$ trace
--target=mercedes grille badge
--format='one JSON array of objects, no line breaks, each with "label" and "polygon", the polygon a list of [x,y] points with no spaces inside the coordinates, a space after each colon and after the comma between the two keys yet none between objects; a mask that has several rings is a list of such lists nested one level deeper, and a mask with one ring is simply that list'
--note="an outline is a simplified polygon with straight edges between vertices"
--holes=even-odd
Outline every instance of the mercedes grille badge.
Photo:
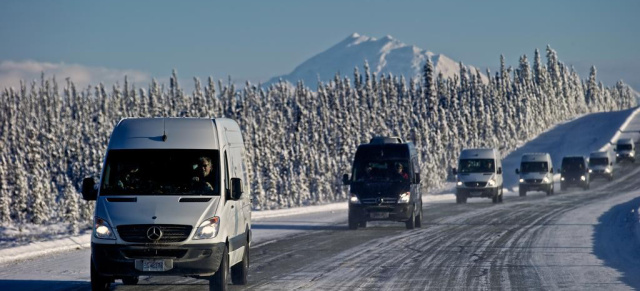
[{"label": "mercedes grille badge", "polygon": [[154,227],[150,227],[147,231],[147,238],[151,240],[152,241],[157,241],[161,238],[163,234],[162,230],[158,227],[156,226],[152,226]]}]

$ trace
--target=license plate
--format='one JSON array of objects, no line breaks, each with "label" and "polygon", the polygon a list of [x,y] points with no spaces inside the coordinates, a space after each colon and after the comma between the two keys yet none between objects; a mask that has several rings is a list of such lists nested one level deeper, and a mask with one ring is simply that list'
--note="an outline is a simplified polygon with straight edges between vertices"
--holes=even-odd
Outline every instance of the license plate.
[{"label": "license plate", "polygon": [[372,212],[374,213],[370,213],[370,217],[376,219],[384,219],[389,218],[389,213],[387,212]]},{"label": "license plate", "polygon": [[480,191],[472,191],[474,192],[470,192],[470,196],[481,196],[482,194],[482,192]]},{"label": "license plate", "polygon": [[165,265],[165,261],[163,260],[136,260],[136,265],[141,265],[141,271],[148,271],[153,272],[164,271],[166,270]]}]

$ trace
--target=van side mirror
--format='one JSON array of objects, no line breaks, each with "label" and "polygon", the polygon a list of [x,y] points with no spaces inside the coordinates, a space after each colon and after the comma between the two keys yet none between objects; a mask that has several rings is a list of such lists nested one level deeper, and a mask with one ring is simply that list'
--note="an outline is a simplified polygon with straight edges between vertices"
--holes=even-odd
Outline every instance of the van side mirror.
[{"label": "van side mirror", "polygon": [[230,197],[232,200],[236,200],[240,199],[243,193],[242,180],[239,178],[232,178],[231,181]]},{"label": "van side mirror", "polygon": [[351,181],[350,182],[349,176],[348,174],[344,174],[343,177],[343,179],[342,180],[344,185],[350,185]]},{"label": "van side mirror", "polygon": [[95,182],[93,178],[92,177],[88,177],[84,179],[83,178],[82,189],[82,195],[84,200],[89,201],[95,201],[97,198],[97,189],[95,189]]},{"label": "van side mirror", "polygon": [[452,171],[453,175],[457,175],[458,173],[457,168],[452,168]]},{"label": "van side mirror", "polygon": [[421,174],[417,173],[415,175],[415,184],[420,184],[421,180],[420,175]]},{"label": "van side mirror", "polygon": [[515,173],[517,174],[521,174],[520,173],[519,169],[515,169]]},{"label": "van side mirror", "polygon": [[502,167],[499,167],[497,173],[498,174],[502,174]]}]

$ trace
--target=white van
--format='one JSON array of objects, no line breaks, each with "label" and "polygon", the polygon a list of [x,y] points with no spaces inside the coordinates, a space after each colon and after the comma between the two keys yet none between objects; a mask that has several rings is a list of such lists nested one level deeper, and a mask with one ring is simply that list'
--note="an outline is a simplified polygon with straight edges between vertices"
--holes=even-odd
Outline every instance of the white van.
[{"label": "white van", "polygon": [[526,196],[527,191],[544,191],[548,195],[554,194],[553,165],[549,153],[527,153],[522,155],[520,168],[515,170],[516,174],[519,174],[519,196]]},{"label": "white van", "polygon": [[635,164],[635,144],[632,138],[625,138],[618,140],[615,146],[616,156],[616,163],[627,160]]},{"label": "white van", "polygon": [[99,185],[95,188],[93,177],[83,180],[83,198],[96,201],[93,231],[91,241],[91,290],[106,290],[115,279],[120,279],[127,285],[137,284],[139,276],[186,276],[207,279],[211,290],[226,290],[229,271],[234,284],[246,284],[251,240],[251,207],[243,141],[238,123],[229,119],[171,118],[122,119],[114,129],[110,139]]},{"label": "white van", "polygon": [[456,193],[456,203],[466,203],[467,198],[472,197],[482,197],[491,198],[494,203],[502,202],[503,198],[503,184],[502,165],[499,151],[495,149],[464,149],[459,156],[458,169],[453,168],[453,174],[457,176]]},{"label": "white van", "polygon": [[602,151],[598,152],[591,152],[589,159],[589,174],[592,180],[599,177],[607,179],[609,181],[613,181],[613,160],[612,155],[610,151]]}]

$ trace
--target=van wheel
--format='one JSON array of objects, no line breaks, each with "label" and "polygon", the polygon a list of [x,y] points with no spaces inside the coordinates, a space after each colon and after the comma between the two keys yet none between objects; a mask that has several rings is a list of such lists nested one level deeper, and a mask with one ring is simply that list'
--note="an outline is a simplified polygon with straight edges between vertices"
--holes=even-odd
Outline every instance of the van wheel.
[{"label": "van wheel", "polygon": [[350,215],[348,219],[348,228],[351,230],[356,230],[358,227],[358,222]]},{"label": "van wheel", "polygon": [[363,220],[357,225],[362,228],[366,228],[367,226],[367,221],[365,220]]},{"label": "van wheel", "polygon": [[519,195],[520,197],[524,197],[526,196],[526,192],[527,192],[525,189],[521,188],[519,190]]},{"label": "van wheel", "polygon": [[422,226],[422,222],[421,224],[423,215],[422,212],[422,207],[420,207],[419,216],[416,216],[415,221],[415,226],[419,228],[423,227]]},{"label": "van wheel", "polygon": [[561,191],[566,191],[567,188],[565,184],[561,184]]},{"label": "van wheel", "polygon": [[498,201],[499,203],[503,203],[503,196],[504,192],[502,186],[500,189],[500,193],[498,197]]},{"label": "van wheel", "polygon": [[122,281],[124,285],[137,285],[139,281],[139,277],[135,276],[131,276],[133,277],[126,277],[122,278]]},{"label": "van wheel", "polygon": [[466,195],[464,194],[457,194],[456,197],[456,203],[461,204],[462,204],[466,203],[467,199]]},{"label": "van wheel", "polygon": [[613,181],[613,175],[610,175],[608,178],[609,183],[610,182]]},{"label": "van wheel", "polygon": [[245,249],[242,260],[241,262],[231,267],[231,275],[232,283],[236,285],[246,285],[248,282],[249,255],[250,249],[248,243],[245,247]]},{"label": "van wheel", "polygon": [[227,281],[229,269],[228,254],[228,249],[226,245],[222,254],[222,259],[220,265],[218,269],[214,275],[210,277],[209,282],[209,290],[212,291],[216,290],[223,291],[227,291]]},{"label": "van wheel", "polygon": [[412,214],[410,218],[405,222],[407,230],[408,229],[414,229],[415,227],[415,208],[413,212],[412,210]]},{"label": "van wheel", "polygon": [[92,260],[90,260],[90,264],[91,264],[90,268],[91,290],[94,291],[101,291],[108,290],[110,287],[111,281],[109,278],[102,276],[98,274],[96,269]]}]

